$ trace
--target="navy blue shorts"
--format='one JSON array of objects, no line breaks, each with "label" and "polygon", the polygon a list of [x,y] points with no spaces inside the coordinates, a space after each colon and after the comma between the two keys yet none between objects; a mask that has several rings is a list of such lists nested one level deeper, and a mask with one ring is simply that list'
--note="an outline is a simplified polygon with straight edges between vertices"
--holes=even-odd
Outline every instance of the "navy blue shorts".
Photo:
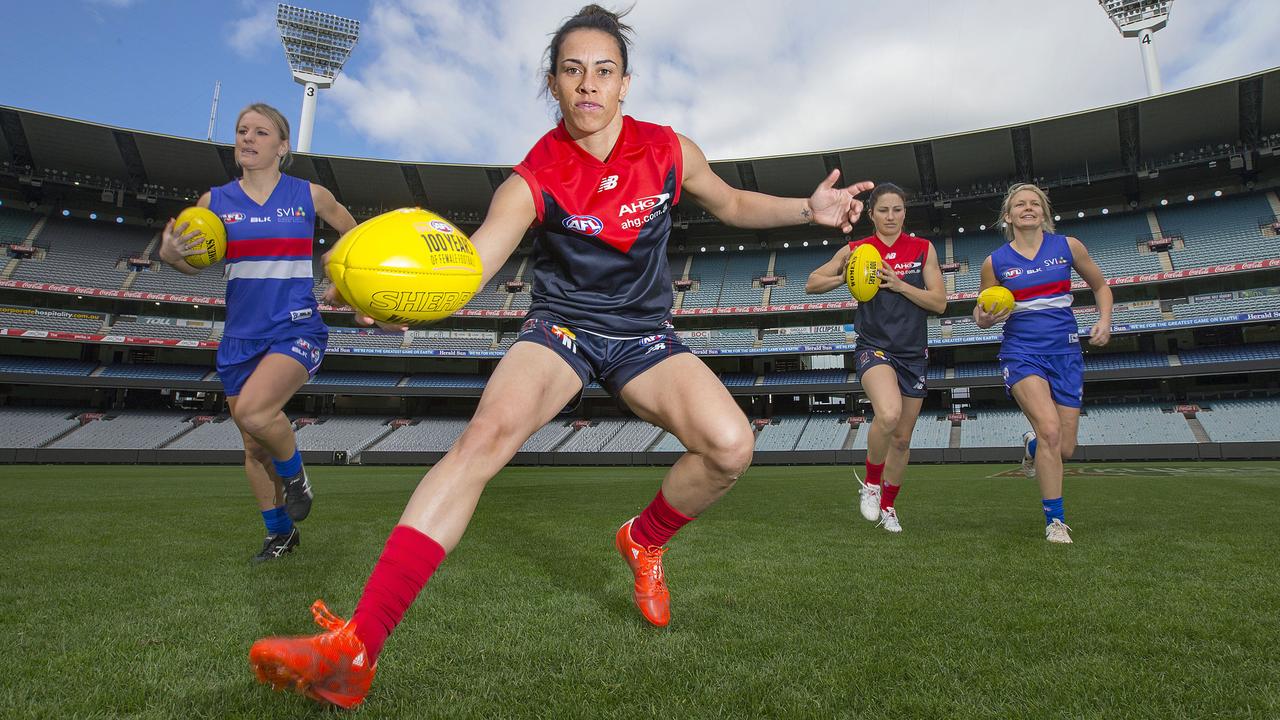
[{"label": "navy blue shorts", "polygon": [[692,352],[680,340],[670,322],[665,322],[652,334],[641,337],[616,338],[575,329],[540,318],[527,318],[523,324],[516,342],[532,342],[552,349],[576,372],[584,386],[596,379],[615,397],[626,383],[665,359],[678,354]]},{"label": "navy blue shorts", "polygon": [[1045,379],[1049,385],[1053,401],[1058,405],[1075,408],[1082,407],[1084,366],[1082,353],[1075,353],[1052,355],[1039,355],[1003,354],[999,356],[1002,376],[1007,391],[1012,398],[1012,387],[1021,380],[1029,376],[1036,375]]},{"label": "navy blue shorts", "polygon": [[878,349],[867,347],[855,347],[854,353],[855,363],[855,371],[861,383],[862,374],[867,370],[878,365],[889,365],[895,370],[901,395],[913,398],[927,398],[927,359],[915,360],[904,360]]},{"label": "navy blue shorts", "polygon": [[319,336],[313,335],[290,335],[272,339],[244,339],[223,337],[219,345],[216,357],[216,369],[228,397],[235,397],[239,395],[244,385],[263,357],[269,354],[276,353],[293,358],[307,370],[309,376],[314,377],[324,356],[328,334]]}]

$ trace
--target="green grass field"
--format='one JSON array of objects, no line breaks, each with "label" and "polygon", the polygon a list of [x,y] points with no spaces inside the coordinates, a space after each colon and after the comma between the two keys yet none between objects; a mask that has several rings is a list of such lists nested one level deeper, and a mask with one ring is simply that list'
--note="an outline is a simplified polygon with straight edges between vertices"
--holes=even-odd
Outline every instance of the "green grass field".
[{"label": "green grass field", "polygon": [[[499,717],[1280,718],[1280,464],[1215,463],[1159,466],[1190,471],[1170,474],[1135,465],[1075,466],[1123,474],[1068,478],[1066,514],[1077,544],[1047,545],[1035,485],[1022,477],[993,477],[1010,466],[923,466],[912,469],[897,506],[906,532],[892,537],[857,515],[855,486],[844,467],[753,468],[728,497],[677,536],[666,558],[674,618],[666,630],[647,627],[629,602],[629,574],[611,546],[614,530],[653,496],[661,469],[507,469],[488,489],[467,535],[387,644],[363,717]],[[0,628],[8,646],[0,655],[0,718],[287,718],[340,716],[298,696],[274,693],[252,680],[246,650],[257,636],[314,632],[307,606],[318,596],[346,617],[421,469],[313,468],[318,501],[294,555],[259,567],[247,561],[261,546],[262,526],[239,469],[230,467],[6,466],[0,473]]]}]

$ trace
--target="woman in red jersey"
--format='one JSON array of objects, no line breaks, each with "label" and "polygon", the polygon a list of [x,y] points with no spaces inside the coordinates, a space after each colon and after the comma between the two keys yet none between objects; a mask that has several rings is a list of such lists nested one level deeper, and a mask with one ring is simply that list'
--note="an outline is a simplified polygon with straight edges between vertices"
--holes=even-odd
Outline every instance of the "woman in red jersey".
[{"label": "woman in red jersey", "polygon": [[858,338],[853,354],[857,376],[873,407],[874,419],[867,431],[866,483],[860,483],[860,508],[864,517],[895,534],[902,530],[894,504],[909,460],[911,436],[927,390],[927,315],[943,313],[947,303],[943,278],[934,248],[928,240],[904,234],[905,192],[888,182],[875,187],[867,203],[876,233],[862,240],[849,243],[810,275],[805,292],[824,293],[845,284],[845,270],[854,248],[863,243],[874,245],[885,262],[879,273],[881,288],[869,302],[859,303],[853,319]]},{"label": "woman in red jersey", "polygon": [[[217,354],[217,368],[231,414],[241,434],[245,452],[244,467],[268,532],[254,562],[271,561],[291,552],[301,541],[295,524],[309,515],[313,495],[284,406],[318,369],[325,350],[328,332],[314,299],[311,257],[317,216],[342,234],[357,224],[347,209],[325,187],[282,173],[291,162],[289,123],[276,108],[257,102],[242,109],[236,120],[235,161],[243,176],[203,194],[196,204],[217,214],[226,226],[226,321]],[[186,257],[201,252],[196,234],[170,220],[162,233],[160,259],[186,275],[201,271],[186,261]]]},{"label": "woman in red jersey", "polygon": [[728,224],[756,229],[813,222],[850,231],[863,206],[853,196],[872,187],[868,182],[837,190],[835,171],[807,198],[786,199],[731,188],[714,173],[698,146],[667,128],[624,117],[621,106],[630,86],[628,59],[629,28],[613,13],[592,4],[561,25],[548,47],[547,86],[564,119],[535,146],[494,195],[486,219],[473,236],[488,280],[517,246],[531,225],[535,227],[533,302],[518,339],[489,378],[473,419],[448,454],[423,477],[387,542],[349,622],[334,617],[318,603],[312,610],[327,632],[308,638],[267,638],[254,644],[249,657],[259,678],[347,708],[365,698],[384,641],[445,556],[459,541],[488,482],[534,432],[551,420],[595,378],[644,419],[673,433],[688,450],[668,471],[652,504],[619,528],[614,541],[634,575],[633,600],[647,621],[660,627],[669,621],[669,597],[661,561],[666,542],[678,529],[715,503],[750,465],[754,438],[745,416],[712,371],[681,344],[670,323],[672,295],[666,252],[673,206],[686,194]]}]

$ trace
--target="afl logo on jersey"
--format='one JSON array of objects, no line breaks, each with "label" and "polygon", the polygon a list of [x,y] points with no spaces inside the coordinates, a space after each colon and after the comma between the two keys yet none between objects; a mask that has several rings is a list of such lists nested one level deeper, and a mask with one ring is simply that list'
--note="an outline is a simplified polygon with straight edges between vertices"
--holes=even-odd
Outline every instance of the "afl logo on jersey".
[{"label": "afl logo on jersey", "polygon": [[563,220],[563,226],[568,229],[589,236],[595,236],[600,234],[604,227],[602,222],[598,217],[587,215],[574,215],[568,217]]},{"label": "afl logo on jersey", "polygon": [[1005,270],[1002,274],[1003,279],[1013,279],[1021,276],[1023,272],[1021,268],[1014,267]]},{"label": "afl logo on jersey", "polygon": [[224,224],[232,224],[237,223],[245,219],[246,215],[241,212],[222,213],[221,218]]}]

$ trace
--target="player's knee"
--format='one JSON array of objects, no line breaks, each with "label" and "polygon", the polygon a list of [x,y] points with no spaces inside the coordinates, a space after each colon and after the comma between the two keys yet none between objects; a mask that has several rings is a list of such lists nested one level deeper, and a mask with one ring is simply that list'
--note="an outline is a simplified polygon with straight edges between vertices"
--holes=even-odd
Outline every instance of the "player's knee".
[{"label": "player's knee", "polygon": [[458,450],[463,454],[476,453],[491,455],[504,449],[514,442],[513,438],[519,433],[519,429],[514,426],[515,424],[502,418],[490,415],[477,415],[468,424],[456,445]]},{"label": "player's knee", "polygon": [[1076,449],[1076,443],[1075,439],[1061,438],[1059,446],[1061,458],[1064,460],[1069,460],[1073,456]]},{"label": "player's knee", "polygon": [[891,408],[885,410],[876,412],[873,420],[873,424],[878,423],[882,424],[883,431],[895,435],[901,418],[901,408]]},{"label": "player's knee", "polygon": [[268,451],[246,434],[242,434],[242,438],[244,445],[245,457],[247,462],[254,462],[265,465],[273,459]]},{"label": "player's knee", "polygon": [[745,424],[742,428],[724,432],[712,439],[703,455],[706,461],[716,475],[729,486],[749,468],[754,450],[754,434]]},{"label": "player's knee", "polygon": [[1062,441],[1059,424],[1055,422],[1044,425],[1037,429],[1036,433],[1037,443],[1038,447],[1043,447],[1056,449],[1061,453]]},{"label": "player's knee", "polygon": [[277,413],[273,413],[264,409],[248,408],[243,408],[232,417],[242,432],[253,437],[260,437],[265,433],[276,418]]}]

